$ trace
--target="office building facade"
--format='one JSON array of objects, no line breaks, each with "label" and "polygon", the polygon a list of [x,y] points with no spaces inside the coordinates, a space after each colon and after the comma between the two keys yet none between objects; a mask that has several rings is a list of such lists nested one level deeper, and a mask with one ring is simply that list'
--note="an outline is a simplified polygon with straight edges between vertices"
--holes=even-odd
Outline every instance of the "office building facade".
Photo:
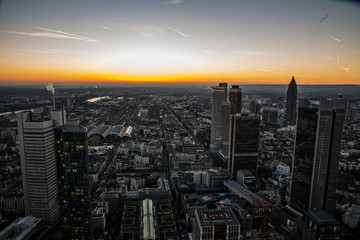
[{"label": "office building facade", "polygon": [[238,115],[231,115],[230,120],[230,134],[228,156],[228,169],[235,180],[236,176],[236,172],[241,169],[248,169],[255,177],[257,172],[258,152],[259,143],[260,125],[260,116],[254,116],[242,115],[236,114]]},{"label": "office building facade", "polygon": [[42,223],[46,225],[54,226],[57,222],[59,218],[58,191],[57,178],[54,137],[54,127],[58,124],[64,123],[59,119],[54,120],[50,119],[44,120],[40,118],[34,118],[31,112],[23,112],[17,114],[18,132],[19,136],[20,154],[22,170],[22,177],[24,197],[25,213],[26,217],[30,215],[42,219]]},{"label": "office building facade", "polygon": [[238,88],[240,87],[237,85],[232,85],[232,86],[229,91],[229,100],[231,107],[231,114],[241,113],[242,105],[242,88]]},{"label": "office building facade", "polygon": [[300,212],[323,210],[327,211],[329,214],[333,214],[335,207],[335,193],[337,182],[338,166],[339,162],[343,125],[345,120],[347,101],[344,99],[336,99],[315,101],[311,101],[304,99],[299,99],[298,117],[297,124],[295,152],[293,164],[292,180],[290,202],[291,207]]},{"label": "office building facade", "polygon": [[226,101],[227,97],[227,91],[225,87],[213,87],[212,90],[213,95],[212,96],[212,114],[211,133],[210,146],[212,151],[216,152],[218,150],[224,148],[226,149],[228,145],[229,129],[230,105],[230,103]]},{"label": "office building facade", "polygon": [[64,125],[55,129],[55,143],[56,151],[57,169],[59,192],[59,202],[60,208],[61,224],[63,239],[92,239],[91,210],[89,178],[88,148],[87,135],[86,129],[80,126]]}]

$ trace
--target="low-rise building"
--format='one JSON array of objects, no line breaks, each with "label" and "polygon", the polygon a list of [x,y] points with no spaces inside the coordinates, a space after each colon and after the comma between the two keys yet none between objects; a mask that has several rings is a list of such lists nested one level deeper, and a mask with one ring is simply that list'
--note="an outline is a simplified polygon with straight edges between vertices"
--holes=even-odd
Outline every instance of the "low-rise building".
[{"label": "low-rise building", "polygon": [[195,209],[195,219],[193,225],[194,235],[194,239],[201,239],[206,240],[217,239],[240,240],[240,224],[236,218],[230,207],[222,207],[219,209],[213,210],[209,210],[206,208],[201,207]]}]

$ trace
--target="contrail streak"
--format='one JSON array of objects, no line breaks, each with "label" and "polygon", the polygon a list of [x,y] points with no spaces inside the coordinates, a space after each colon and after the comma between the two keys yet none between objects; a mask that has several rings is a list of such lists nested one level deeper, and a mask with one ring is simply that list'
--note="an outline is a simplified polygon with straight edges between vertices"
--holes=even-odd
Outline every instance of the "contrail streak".
[{"label": "contrail streak", "polygon": [[185,34],[165,24],[157,20],[146,15],[142,15],[152,21],[157,23],[168,29],[173,31],[177,33],[182,36],[187,38],[188,36]]},{"label": "contrail streak", "polygon": [[341,40],[332,36],[327,36],[330,38],[336,41],[341,42]]}]

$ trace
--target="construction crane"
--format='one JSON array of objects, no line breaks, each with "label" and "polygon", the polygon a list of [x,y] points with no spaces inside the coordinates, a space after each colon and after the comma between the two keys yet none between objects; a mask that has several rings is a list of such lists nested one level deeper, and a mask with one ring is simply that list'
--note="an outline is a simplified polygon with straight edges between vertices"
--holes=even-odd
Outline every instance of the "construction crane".
[{"label": "construction crane", "polygon": [[264,207],[264,205],[258,198],[251,194],[249,194],[258,204],[259,206],[263,208],[264,216],[264,220],[262,230],[262,239],[266,239],[267,235],[268,218],[268,214],[270,210],[271,211],[273,199],[275,198],[275,196],[271,197],[266,203]]},{"label": "construction crane", "polygon": [[246,229],[247,225],[246,227],[247,221],[248,209],[247,207],[245,212],[244,215],[242,222],[242,224],[244,231],[243,229],[244,235],[244,240],[246,237]]}]

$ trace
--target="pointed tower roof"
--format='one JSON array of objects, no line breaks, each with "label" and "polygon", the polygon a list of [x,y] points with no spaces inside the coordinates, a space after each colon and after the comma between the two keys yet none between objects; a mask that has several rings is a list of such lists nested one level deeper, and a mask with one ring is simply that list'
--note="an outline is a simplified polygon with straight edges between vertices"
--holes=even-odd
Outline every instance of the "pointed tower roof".
[{"label": "pointed tower roof", "polygon": [[296,85],[296,82],[294,76],[292,76],[292,80],[291,80],[290,84],[295,85]]}]

